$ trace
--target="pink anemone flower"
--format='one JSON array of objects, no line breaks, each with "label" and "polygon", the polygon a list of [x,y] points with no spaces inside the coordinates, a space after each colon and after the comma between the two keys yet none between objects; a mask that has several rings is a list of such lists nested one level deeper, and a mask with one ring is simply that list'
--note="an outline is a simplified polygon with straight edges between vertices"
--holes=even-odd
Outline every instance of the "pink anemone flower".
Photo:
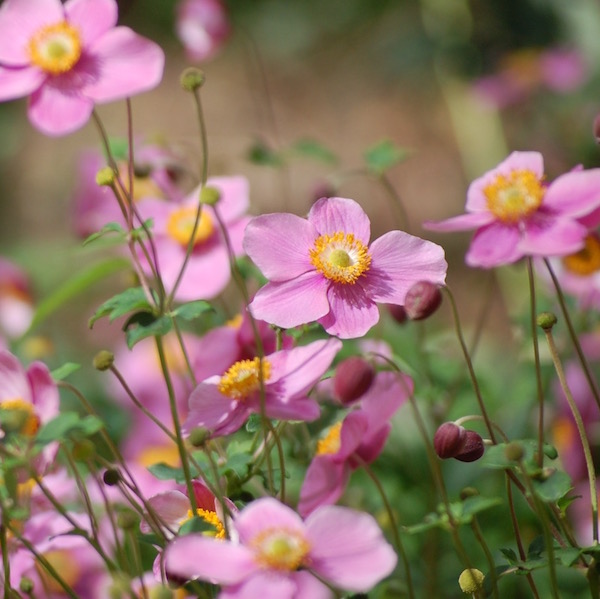
[{"label": "pink anemone flower", "polygon": [[286,329],[317,320],[328,333],[343,338],[362,337],[379,319],[378,303],[403,304],[407,292],[417,281],[426,280],[441,286],[445,280],[447,265],[442,247],[400,231],[391,231],[370,243],[370,221],[360,205],[350,198],[320,198],[312,207],[306,219],[290,214],[269,214],[255,217],[246,228],[244,246],[246,252],[270,282],[258,291],[249,308],[255,317]]},{"label": "pink anemone flower", "polygon": [[[227,370],[223,376],[210,377],[196,387],[190,396],[188,417],[182,428],[187,435],[195,427],[202,427],[210,431],[213,436],[227,435],[238,430],[252,413],[261,413],[263,406],[266,417],[274,419],[312,421],[320,415],[320,408],[316,401],[307,397],[308,392],[328,369],[341,346],[341,342],[336,339],[316,341],[308,345],[273,353],[261,359],[243,360],[237,362]],[[265,397],[261,396],[261,379]]]},{"label": "pink anemone flower", "polygon": [[390,420],[397,410],[402,406],[413,389],[413,381],[406,375],[399,376],[392,372],[379,372],[368,390],[356,403],[357,409],[353,409],[344,419],[331,427],[325,437],[317,443],[317,454],[309,466],[301,489],[298,510],[301,515],[306,516],[322,505],[335,503],[343,494],[351,473],[362,465],[372,463],[382,451],[391,429]]},{"label": "pink anemone flower", "polygon": [[471,183],[467,192],[466,213],[440,222],[427,222],[423,225],[429,230],[447,232],[477,229],[466,256],[467,265],[488,268],[513,263],[526,256],[550,257],[570,254],[581,249],[589,229],[581,221],[596,211],[600,205],[600,169],[574,170],[562,175],[548,185],[543,184],[544,170],[542,155],[537,152],[513,152],[496,167]]},{"label": "pink anemone flower", "polygon": [[104,103],[123,98],[154,88],[162,78],[164,55],[158,45],[137,35],[127,27],[116,27],[118,8],[115,0],[69,0],[63,5],[60,0],[5,0],[0,8],[0,102],[30,95],[28,115],[33,125],[45,134],[55,136],[67,134],[83,126],[88,120],[96,103]]},{"label": "pink anemone flower", "polygon": [[178,537],[165,550],[166,575],[190,579],[200,579],[222,585],[218,599],[252,599],[259,597],[285,599],[329,599],[334,597],[333,591],[324,583],[352,592],[366,592],[393,571],[398,559],[392,548],[385,540],[374,518],[368,514],[337,506],[325,506],[315,511],[304,521],[290,508],[273,498],[267,497],[252,502],[234,518],[233,526],[237,541],[219,540],[196,534]]},{"label": "pink anemone flower", "polygon": [[28,277],[22,269],[12,262],[0,256],[0,332],[10,338],[16,338],[24,334],[29,327],[33,318],[34,308]]}]

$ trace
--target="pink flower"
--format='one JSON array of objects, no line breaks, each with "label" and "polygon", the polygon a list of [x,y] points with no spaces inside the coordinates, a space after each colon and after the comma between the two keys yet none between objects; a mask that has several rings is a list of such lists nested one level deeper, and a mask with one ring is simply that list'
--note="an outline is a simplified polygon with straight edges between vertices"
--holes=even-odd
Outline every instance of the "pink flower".
[{"label": "pink flower", "polygon": [[319,441],[317,447],[317,454],[309,466],[301,489],[298,510],[301,515],[306,516],[320,506],[335,503],[343,493],[352,471],[356,469],[363,463],[372,463],[381,452],[391,429],[390,419],[406,400],[413,389],[413,381],[407,376],[403,374],[401,380],[395,372],[380,372],[368,390],[358,402],[358,407],[350,412],[342,421],[330,427],[326,437]]},{"label": "pink flower", "polygon": [[[231,277],[229,258],[227,247],[213,208],[203,204],[201,216],[194,239],[194,246],[175,296],[180,301],[213,298],[223,291]],[[154,222],[153,232],[158,255],[160,275],[168,293],[172,290],[184,261],[193,228],[199,202],[199,188],[196,188],[180,205],[149,199],[138,204],[143,219],[153,218]],[[207,186],[219,190],[220,198],[216,207],[225,225],[232,249],[236,256],[243,255],[242,242],[243,232],[249,219],[245,215],[249,202],[248,181],[242,177],[216,177],[208,180]]]},{"label": "pink flower", "polygon": [[600,207],[600,169],[570,171],[546,186],[543,182],[544,175],[542,155],[536,152],[514,152],[496,167],[471,183],[467,192],[466,214],[435,223],[430,221],[424,224],[427,229],[438,231],[457,231],[477,229],[466,256],[466,262],[471,266],[487,268],[513,263],[525,256],[558,256],[573,253],[582,248],[588,229],[579,221]]},{"label": "pink flower", "polygon": [[[312,421],[320,414],[319,404],[306,396],[308,392],[328,369],[341,345],[339,340],[329,339],[316,341],[308,345],[288,350],[282,350],[269,355],[262,359],[244,360],[236,362],[223,376],[210,377],[196,387],[189,398],[189,414],[183,428],[187,435],[194,427],[203,427],[212,432],[213,436],[230,434],[242,426],[251,413],[260,413],[263,403],[266,417],[274,419]],[[261,398],[261,370],[265,398]]]},{"label": "pink flower", "polygon": [[166,574],[187,579],[203,579],[223,586],[218,599],[254,599],[258,597],[285,599],[329,599],[335,595],[324,583],[352,592],[365,592],[391,573],[397,561],[394,551],[386,541],[372,516],[343,507],[327,506],[318,509],[304,521],[291,509],[271,497],[255,500],[234,518],[233,528],[239,542],[221,541],[198,534],[190,534],[176,539],[165,549]]},{"label": "pink flower", "polygon": [[292,214],[268,214],[254,218],[247,227],[244,239],[244,249],[270,282],[259,290],[249,308],[255,317],[284,328],[290,328],[316,320],[331,334],[343,338],[361,337],[380,319],[376,302],[403,304],[408,289],[419,280],[427,280],[440,285],[444,283],[447,266],[442,247],[400,231],[390,231],[370,244],[370,222],[362,208],[353,200],[341,198],[322,198],[313,205],[306,220]]},{"label": "pink flower", "polygon": [[28,115],[33,125],[45,134],[56,136],[69,133],[83,126],[88,120],[96,103],[103,103],[127,97],[153,88],[161,81],[164,59],[163,51],[154,43],[139,36],[126,27],[115,27],[117,20],[117,4],[115,0],[67,0],[64,5],[58,0],[5,0],[0,9],[0,102],[30,95]]},{"label": "pink flower", "polygon": [[30,326],[34,311],[33,301],[30,293],[28,276],[16,265],[7,259],[0,257],[0,332],[10,338],[15,338],[24,334]]},{"label": "pink flower", "polygon": [[230,25],[226,10],[221,0],[182,0],[177,7],[177,15],[176,30],[179,38],[183,44],[189,59],[193,61],[202,62],[212,58],[222,46],[230,34]]}]

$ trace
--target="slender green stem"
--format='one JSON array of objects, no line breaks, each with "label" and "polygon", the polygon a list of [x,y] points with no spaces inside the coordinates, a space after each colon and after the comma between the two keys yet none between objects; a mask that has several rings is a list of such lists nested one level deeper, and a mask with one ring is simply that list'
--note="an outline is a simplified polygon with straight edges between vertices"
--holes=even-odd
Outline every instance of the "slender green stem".
[{"label": "slender green stem", "polygon": [[385,173],[382,173],[378,178],[378,179],[388,195],[392,199],[392,203],[397,215],[398,224],[401,229],[405,231],[410,231],[410,222],[408,214],[403,201],[399,194]]},{"label": "slender green stem", "polygon": [[172,317],[171,319],[175,333],[177,337],[178,341],[186,366],[189,375],[193,385],[197,386],[198,382],[194,371],[191,362],[179,325],[176,318]]},{"label": "slender green stem", "polygon": [[476,516],[473,516],[471,527],[482,549],[487,560],[491,579],[492,591],[493,596],[495,599],[499,599],[496,571],[494,560],[478,522]]},{"label": "slender green stem", "polygon": [[[7,530],[4,523],[0,523],[0,547],[2,555],[3,575],[4,599],[10,599],[10,595],[11,591],[10,586],[10,563],[8,551],[7,536]],[[3,506],[1,506],[3,514],[7,514]]]}]

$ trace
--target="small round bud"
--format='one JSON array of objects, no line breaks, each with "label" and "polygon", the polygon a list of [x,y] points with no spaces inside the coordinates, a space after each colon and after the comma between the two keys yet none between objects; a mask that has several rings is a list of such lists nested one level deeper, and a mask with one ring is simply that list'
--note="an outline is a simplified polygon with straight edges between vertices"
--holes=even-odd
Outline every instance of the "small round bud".
[{"label": "small round bud", "polygon": [[549,459],[553,460],[557,459],[558,455],[558,452],[556,448],[552,445],[548,444],[544,444],[543,451],[543,452]]},{"label": "small round bud", "polygon": [[466,487],[461,490],[460,495],[460,499],[464,501],[465,500],[471,497],[475,497],[480,495],[479,491],[476,488],[472,487]]},{"label": "small round bud", "polygon": [[189,92],[193,92],[202,87],[205,82],[205,75],[203,71],[194,67],[190,67],[185,69],[181,75],[180,79],[180,83],[183,89]]},{"label": "small round bud", "polygon": [[419,320],[426,319],[434,313],[440,305],[442,300],[442,296],[439,286],[428,281],[420,281],[412,286],[407,293],[404,302],[404,308],[409,319],[414,320]]},{"label": "small round bud", "polygon": [[446,422],[439,427],[435,433],[433,442],[436,454],[442,459],[452,458],[459,454],[462,450],[466,439],[466,431],[463,427],[451,422]]},{"label": "small round bud", "polygon": [[17,407],[13,408],[0,410],[0,429],[5,433],[21,433],[26,430],[28,421],[31,417],[31,413],[27,409]]},{"label": "small round bud", "polygon": [[97,172],[96,177],[96,183],[100,186],[112,186],[115,182],[116,177],[113,169],[107,166],[102,168]]},{"label": "small round bud", "polygon": [[505,455],[508,460],[517,462],[521,460],[524,456],[524,448],[521,443],[514,441],[507,444],[504,451]]},{"label": "small round bud", "polygon": [[103,479],[104,483],[108,486],[116,486],[121,480],[121,475],[118,469],[107,469],[103,475]]},{"label": "small round bud", "polygon": [[537,320],[537,325],[545,331],[551,330],[556,323],[557,322],[557,318],[555,314],[551,312],[543,312],[538,315]]},{"label": "small round bud", "polygon": [[139,522],[139,518],[136,513],[131,510],[124,510],[119,513],[117,517],[117,525],[124,530],[131,530],[137,526]]},{"label": "small round bud", "polygon": [[195,447],[202,447],[209,438],[209,432],[207,429],[200,427],[194,427],[190,432],[188,439],[189,444]]},{"label": "small round bud", "polygon": [[149,599],[173,599],[175,593],[171,589],[166,586],[161,585],[157,585],[152,587],[149,591],[148,595]]},{"label": "small round bud", "polygon": [[408,318],[405,307],[399,305],[391,304],[387,306],[390,314],[395,321],[400,324],[404,324]]},{"label": "small round bud", "polygon": [[593,122],[593,134],[597,143],[600,144],[600,114],[598,114],[595,118]]},{"label": "small round bud", "polygon": [[125,575],[121,573],[115,573],[113,580],[111,584],[108,589],[108,595],[109,599],[125,599],[131,597],[131,580]]},{"label": "small round bud", "polygon": [[34,584],[33,580],[27,577],[22,577],[19,583],[19,590],[23,593],[27,594],[31,594],[34,590]]},{"label": "small round bud", "polygon": [[485,576],[480,570],[473,568],[465,569],[461,574],[458,581],[460,587],[463,593],[468,594],[472,594],[477,592],[482,589]]},{"label": "small round bud", "polygon": [[370,388],[375,376],[375,370],[369,362],[360,356],[353,356],[344,360],[338,364],[333,379],[334,392],[343,404],[348,404],[358,399]]},{"label": "small round bud", "polygon": [[106,350],[102,350],[96,354],[93,360],[93,364],[94,368],[100,371],[105,371],[111,368],[114,362],[114,354],[111,352]]},{"label": "small round bud", "polygon": [[203,187],[200,193],[200,203],[213,206],[220,200],[221,196],[221,192],[216,188],[211,186]]},{"label": "small round bud", "polygon": [[465,462],[470,462],[478,460],[484,454],[485,448],[482,438],[477,432],[470,430],[465,430],[466,438],[460,453],[453,457],[458,460]]},{"label": "small round bud", "polygon": [[75,442],[72,449],[72,455],[74,460],[82,462],[86,461],[92,458],[95,454],[95,446],[93,442],[89,439],[82,439]]}]

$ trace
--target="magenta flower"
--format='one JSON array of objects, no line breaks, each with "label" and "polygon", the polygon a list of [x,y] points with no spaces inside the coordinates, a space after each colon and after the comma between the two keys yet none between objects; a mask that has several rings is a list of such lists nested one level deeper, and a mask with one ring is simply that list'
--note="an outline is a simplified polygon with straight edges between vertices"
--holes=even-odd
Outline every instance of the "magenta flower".
[{"label": "magenta flower", "polygon": [[401,379],[395,372],[379,372],[369,389],[357,403],[357,409],[352,410],[344,419],[331,427],[326,436],[317,443],[317,454],[309,466],[301,489],[298,510],[301,515],[306,516],[320,506],[334,503],[341,497],[348,482],[351,472],[364,463],[372,463],[381,452],[391,429],[390,419],[406,400],[413,389],[413,383],[409,376],[403,375]]},{"label": "magenta flower", "polygon": [[284,599],[329,599],[335,595],[324,583],[352,592],[365,592],[391,573],[397,563],[397,558],[372,516],[343,507],[327,506],[318,509],[304,521],[291,509],[272,498],[267,497],[252,502],[235,517],[233,525],[236,542],[211,538],[197,534],[190,534],[176,539],[164,550],[167,575],[190,579],[199,579],[222,585],[218,599],[253,599],[257,597]]},{"label": "magenta flower", "polygon": [[390,231],[370,244],[370,222],[362,208],[353,200],[335,197],[319,199],[312,207],[306,220],[292,214],[269,214],[253,218],[245,232],[244,249],[270,282],[259,290],[249,308],[255,317],[286,329],[317,320],[328,333],[343,338],[356,338],[364,335],[379,319],[378,303],[402,304],[409,288],[419,280],[427,280],[440,285],[444,283],[447,266],[442,247],[400,231]]},{"label": "magenta flower", "polygon": [[176,28],[177,34],[185,49],[188,58],[193,61],[202,62],[210,59],[217,53],[230,34],[231,29],[228,16],[224,4],[219,0],[182,0],[177,7],[177,17]]},{"label": "magenta flower", "polygon": [[0,102],[30,95],[28,115],[33,125],[45,134],[56,136],[69,133],[83,126],[88,120],[96,103],[104,103],[130,96],[154,88],[161,81],[164,59],[163,52],[156,44],[139,36],[126,27],[115,27],[118,17],[116,0],[67,0],[64,5],[58,0],[5,0],[0,9]]},{"label": "magenta flower", "polygon": [[[232,277],[227,246],[215,214],[215,208],[203,204],[201,216],[194,238],[193,249],[175,296],[178,301],[187,301],[199,299],[212,299],[224,290]],[[196,188],[180,205],[152,199],[140,202],[139,211],[143,219],[153,218],[154,222],[153,232],[158,256],[160,274],[167,292],[171,292],[184,262],[188,245],[192,234],[199,201],[199,188]],[[243,232],[249,219],[245,214],[249,203],[248,181],[242,177],[215,177],[208,180],[207,186],[217,189],[220,194],[217,209],[224,223],[233,253],[238,256],[243,254],[242,244]],[[145,267],[150,272],[146,261]]]},{"label": "magenta flower", "polygon": [[471,183],[467,192],[466,214],[438,222],[428,222],[423,225],[428,229],[438,231],[457,231],[477,229],[466,256],[466,262],[471,266],[487,268],[513,263],[525,256],[560,256],[575,252],[583,247],[588,230],[580,221],[600,207],[600,169],[570,171],[546,186],[543,182],[544,175],[542,155],[536,152],[514,152],[496,167]]},{"label": "magenta flower", "polygon": [[[307,393],[327,370],[341,347],[340,340],[330,339],[316,341],[308,345],[273,353],[262,359],[242,360],[231,366],[223,376],[210,377],[198,385],[189,397],[189,413],[183,428],[187,435],[195,426],[210,430],[213,436],[226,435],[238,430],[252,413],[260,413],[263,402],[266,417],[274,419],[311,421],[319,416],[320,410],[317,402],[307,397]],[[261,373],[264,390],[264,402],[261,396]]]}]

